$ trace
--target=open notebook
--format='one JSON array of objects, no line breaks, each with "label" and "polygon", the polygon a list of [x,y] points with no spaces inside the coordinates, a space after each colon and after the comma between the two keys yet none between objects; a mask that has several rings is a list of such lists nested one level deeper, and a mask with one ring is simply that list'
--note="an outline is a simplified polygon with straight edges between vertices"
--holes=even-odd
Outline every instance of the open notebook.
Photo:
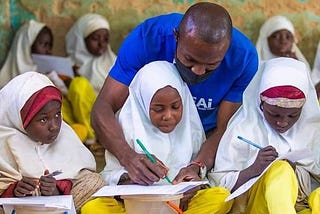
[{"label": "open notebook", "polygon": [[50,211],[56,211],[60,210],[62,212],[60,213],[76,214],[76,213],[73,200],[72,195],[60,195],[58,196],[35,196],[16,198],[18,197],[12,198],[0,198],[0,205],[2,205],[4,210],[5,214],[17,213],[18,214],[21,209],[26,213],[32,213],[32,210],[36,211],[37,209],[37,213],[41,213],[38,211],[41,210],[45,213],[50,213]]},{"label": "open notebook", "polygon": [[199,181],[197,182],[182,182],[178,184],[174,185],[158,185],[156,184],[148,186],[138,185],[127,185],[105,186],[103,187],[95,193],[92,197],[110,196],[127,195],[174,195],[183,193],[197,186],[208,183],[208,181]]}]

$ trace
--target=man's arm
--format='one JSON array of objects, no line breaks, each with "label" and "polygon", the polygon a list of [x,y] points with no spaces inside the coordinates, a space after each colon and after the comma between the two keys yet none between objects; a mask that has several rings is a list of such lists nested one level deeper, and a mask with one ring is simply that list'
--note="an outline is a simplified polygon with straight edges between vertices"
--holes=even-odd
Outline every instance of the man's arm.
[{"label": "man's arm", "polygon": [[125,167],[129,174],[130,179],[135,183],[149,185],[164,177],[166,171],[159,161],[156,163],[152,163],[144,154],[138,154],[127,144],[121,127],[115,116],[115,114],[123,105],[129,93],[127,86],[113,79],[112,77],[108,76],[97,98],[92,110],[91,117],[91,122],[97,138],[102,145],[118,159],[121,165]]},{"label": "man's arm", "polygon": [[[199,161],[205,164],[208,170],[212,168],[214,165],[216,154],[220,140],[222,136],[226,129],[228,121],[231,117],[237,110],[240,107],[241,103],[234,103],[227,101],[222,101],[220,104],[217,116],[217,127],[208,138],[202,145],[199,152],[194,161]],[[182,169],[181,169],[179,173],[174,180],[175,184],[185,180],[193,180],[195,175],[196,177],[200,171],[199,166],[195,165],[191,165]]]}]

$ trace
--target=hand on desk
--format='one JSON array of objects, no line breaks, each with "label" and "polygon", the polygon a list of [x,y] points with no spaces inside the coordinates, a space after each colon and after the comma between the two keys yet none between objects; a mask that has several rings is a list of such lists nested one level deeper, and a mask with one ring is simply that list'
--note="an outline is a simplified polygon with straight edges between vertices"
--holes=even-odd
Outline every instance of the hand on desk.
[{"label": "hand on desk", "polygon": [[156,163],[152,163],[148,157],[144,154],[140,154],[136,153],[131,157],[126,159],[129,160],[125,165],[125,167],[128,172],[130,179],[133,183],[144,185],[150,185],[164,178],[168,172],[168,168],[159,160],[153,155],[153,156],[156,160]]}]

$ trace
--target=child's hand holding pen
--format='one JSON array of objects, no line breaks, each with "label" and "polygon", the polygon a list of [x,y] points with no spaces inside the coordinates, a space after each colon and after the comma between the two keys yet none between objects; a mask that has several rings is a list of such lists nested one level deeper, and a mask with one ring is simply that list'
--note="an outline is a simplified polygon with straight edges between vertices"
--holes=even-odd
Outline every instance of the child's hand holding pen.
[{"label": "child's hand holding pen", "polygon": [[40,189],[41,195],[47,196],[54,195],[59,195],[59,191],[57,188],[56,183],[56,179],[53,177],[55,176],[62,173],[62,171],[55,171],[51,173],[50,174],[48,170],[45,170],[44,175],[40,177],[39,187]]},{"label": "child's hand holding pen", "polygon": [[269,145],[270,146],[263,147],[243,137],[240,136],[236,137],[242,141],[240,142],[244,142],[252,146],[257,148],[259,151],[255,161],[254,162],[250,167],[250,170],[252,174],[251,176],[254,177],[260,175],[269,165],[271,163],[278,157],[278,154],[275,148],[274,147]]},{"label": "child's hand holding pen", "polygon": [[36,190],[39,189],[39,179],[32,178],[28,177],[22,177],[22,178],[17,184],[13,192],[14,196],[17,197],[22,197],[35,195]]}]

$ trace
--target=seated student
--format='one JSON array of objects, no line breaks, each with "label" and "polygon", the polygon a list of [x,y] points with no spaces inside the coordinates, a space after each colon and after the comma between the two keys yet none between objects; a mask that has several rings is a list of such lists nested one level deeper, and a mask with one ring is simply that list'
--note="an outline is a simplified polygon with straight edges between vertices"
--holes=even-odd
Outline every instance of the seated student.
[{"label": "seated student", "polygon": [[[0,88],[13,78],[18,75],[28,71],[38,71],[37,67],[32,58],[31,54],[38,54],[51,55],[51,52],[53,44],[53,35],[51,29],[43,23],[32,20],[29,20],[21,27],[16,34],[5,63],[0,72]],[[96,96],[92,88],[86,78],[82,77],[77,77],[72,80],[68,89],[59,77],[55,71],[53,71],[47,75],[61,91],[64,95],[63,98],[63,105],[62,109],[64,121],[71,125],[83,142],[87,140],[87,138],[95,138],[90,123],[90,113]]]},{"label": "seated student", "polygon": [[73,61],[78,68],[78,74],[85,77],[89,80],[95,91],[97,95],[98,94],[111,67],[114,63],[116,56],[112,51],[109,44],[110,30],[110,26],[107,20],[102,16],[98,14],[86,14],[78,19],[78,20],[72,27],[69,31],[66,36],[66,51]]},{"label": "seated student", "polygon": [[33,20],[29,20],[23,25],[19,29],[16,33],[9,52],[5,62],[0,72],[0,89],[13,78],[18,75],[27,71],[36,71],[36,66],[32,60],[31,53],[47,54],[51,54],[51,51],[53,43],[53,36],[51,30],[43,23],[38,22]]},{"label": "seated student", "polygon": [[297,45],[297,39],[295,35],[294,27],[290,20],[283,16],[277,15],[279,16],[274,16],[266,20],[264,24],[261,26],[259,36],[257,40],[256,47],[258,53],[259,61],[272,59],[278,57],[289,57],[300,60],[305,63],[310,72],[310,66],[306,59],[299,49]]},{"label": "seated student", "polygon": [[[93,156],[89,150],[83,145],[75,133],[66,123],[62,121],[61,110],[61,93],[45,75],[35,72],[26,72],[12,79],[9,83],[1,89],[0,94],[0,162],[0,191],[1,197],[24,197],[32,195],[36,192],[44,196],[57,195],[72,194],[77,211],[88,200],[95,191],[103,186],[104,182],[100,174],[95,173],[96,162]],[[56,170],[62,170],[62,174],[55,177],[45,175]],[[40,181],[35,184],[35,180]]]},{"label": "seated student", "polygon": [[[320,111],[315,91],[305,64],[295,59],[281,57],[264,62],[261,66],[257,74],[244,92],[244,101],[242,106],[236,113],[229,123],[227,129],[220,142],[214,169],[207,177],[217,185],[222,186],[233,192],[246,182],[262,173],[266,168],[270,166],[267,170],[252,186],[248,186],[249,190],[235,198],[233,210],[236,213],[296,213],[295,204],[298,211],[309,206],[313,213],[320,213],[320,190],[319,186],[320,176],[320,148],[319,144],[320,138]],[[295,162],[275,159],[292,151],[297,151],[307,149],[312,151],[313,155]],[[240,140],[238,136],[244,137],[263,148],[259,149]],[[311,213],[310,210],[304,210],[303,213]]]},{"label": "seated student", "polygon": [[[205,140],[205,135],[203,129],[197,110],[190,92],[186,84],[181,78],[174,64],[164,61],[155,61],[144,66],[137,74],[129,86],[129,95],[124,105],[119,113],[119,121],[124,132],[126,140],[129,144],[136,152],[145,154],[136,141],[137,138],[143,143],[146,148],[158,161],[166,166],[168,170],[166,174],[172,181],[178,173],[180,169],[188,165],[199,150],[201,145]],[[204,189],[192,194],[181,200],[180,207],[188,210],[184,213],[226,213],[233,203],[225,204],[224,200],[227,196],[225,188],[214,188]],[[135,183],[130,178],[125,168],[121,166],[119,162],[110,152],[106,151],[106,166],[102,173],[107,185],[122,185]],[[82,214],[91,213],[113,213],[117,211],[120,213],[124,213],[123,205],[112,198],[99,198],[89,202],[82,209]],[[105,206],[100,209],[94,204],[104,202]],[[168,184],[168,180],[162,179],[156,183],[163,184]],[[153,164],[146,156],[143,156],[150,165]],[[161,77],[155,78],[157,73],[161,73]],[[205,178],[206,171],[200,177]]]}]

